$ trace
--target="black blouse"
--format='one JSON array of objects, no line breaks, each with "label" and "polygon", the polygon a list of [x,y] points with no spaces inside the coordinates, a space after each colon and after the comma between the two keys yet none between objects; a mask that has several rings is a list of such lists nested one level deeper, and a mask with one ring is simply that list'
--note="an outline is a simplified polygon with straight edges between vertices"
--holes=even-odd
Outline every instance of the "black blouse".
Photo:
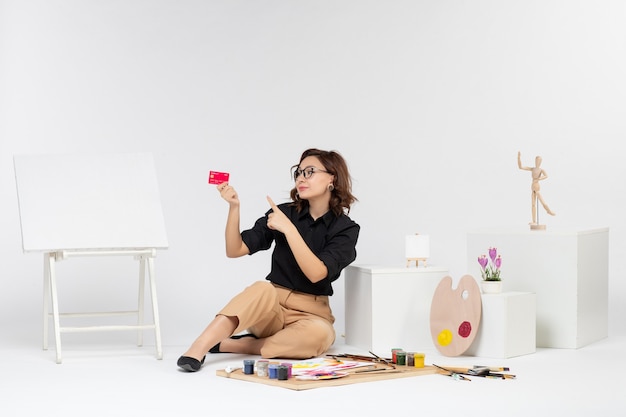
[{"label": "black blouse", "polygon": [[277,206],[293,223],[313,253],[327,266],[328,276],[316,283],[312,283],[305,275],[299,267],[283,233],[267,228],[267,218],[270,210],[262,217],[257,220],[252,228],[241,232],[243,241],[249,249],[251,255],[261,250],[268,250],[275,241],[275,246],[272,256],[271,270],[266,279],[280,286],[306,293],[317,295],[333,295],[332,283],[340,276],[343,269],[356,259],[356,247],[360,226],[344,214],[337,216],[331,211],[316,220],[310,216],[308,207],[298,213],[292,203],[283,203]]}]

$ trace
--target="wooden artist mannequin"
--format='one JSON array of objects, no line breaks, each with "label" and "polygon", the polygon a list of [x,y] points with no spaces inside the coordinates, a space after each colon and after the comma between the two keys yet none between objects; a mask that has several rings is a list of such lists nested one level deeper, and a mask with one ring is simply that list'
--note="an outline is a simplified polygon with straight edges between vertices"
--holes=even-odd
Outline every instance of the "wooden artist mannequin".
[{"label": "wooden artist mannequin", "polygon": [[531,229],[540,227],[537,222],[538,212],[537,201],[540,202],[548,214],[553,216],[555,215],[543,200],[540,190],[540,183],[538,182],[548,178],[547,174],[543,168],[541,168],[542,159],[540,156],[536,156],[535,161],[535,166],[531,167],[523,166],[521,160],[521,152],[518,151],[518,167],[522,170],[531,171],[532,175],[531,194],[531,208],[532,214]]}]

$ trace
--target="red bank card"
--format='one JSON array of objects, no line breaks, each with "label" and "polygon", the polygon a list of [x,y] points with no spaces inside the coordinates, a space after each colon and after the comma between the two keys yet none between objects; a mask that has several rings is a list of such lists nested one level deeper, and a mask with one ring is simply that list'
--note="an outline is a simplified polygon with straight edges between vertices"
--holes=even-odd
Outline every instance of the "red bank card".
[{"label": "red bank card", "polygon": [[208,183],[211,184],[220,184],[226,182],[228,182],[229,178],[229,173],[225,172],[210,171],[209,174]]}]

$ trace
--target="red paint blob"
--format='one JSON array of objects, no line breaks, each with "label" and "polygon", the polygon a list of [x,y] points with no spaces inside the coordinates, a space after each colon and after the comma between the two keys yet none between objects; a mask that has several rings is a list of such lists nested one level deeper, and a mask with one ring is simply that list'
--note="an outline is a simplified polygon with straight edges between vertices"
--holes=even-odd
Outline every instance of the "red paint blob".
[{"label": "red paint blob", "polygon": [[459,327],[458,332],[459,335],[464,338],[468,337],[471,333],[472,327],[471,329],[471,324],[467,321],[463,321]]}]

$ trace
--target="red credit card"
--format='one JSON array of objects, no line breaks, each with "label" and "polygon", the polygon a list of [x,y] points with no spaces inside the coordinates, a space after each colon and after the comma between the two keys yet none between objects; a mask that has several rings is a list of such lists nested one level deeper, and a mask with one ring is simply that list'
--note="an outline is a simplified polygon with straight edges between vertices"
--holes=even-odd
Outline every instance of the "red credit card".
[{"label": "red credit card", "polygon": [[211,184],[220,184],[226,182],[228,182],[229,178],[229,173],[225,172],[210,171],[209,174],[208,183]]}]

